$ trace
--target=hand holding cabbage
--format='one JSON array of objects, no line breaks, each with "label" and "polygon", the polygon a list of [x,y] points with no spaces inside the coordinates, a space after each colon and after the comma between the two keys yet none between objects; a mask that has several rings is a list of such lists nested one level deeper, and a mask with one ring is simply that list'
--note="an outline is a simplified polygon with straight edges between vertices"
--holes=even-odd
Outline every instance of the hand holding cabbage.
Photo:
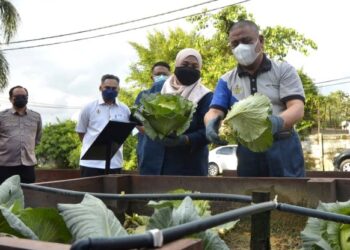
[{"label": "hand holding cabbage", "polygon": [[187,130],[189,126],[197,105],[178,95],[162,94],[157,93],[155,94],[143,95],[140,101],[141,105],[133,112],[133,116],[142,122],[145,128],[145,133],[152,139],[162,139],[168,136],[174,135],[179,136]]},{"label": "hand holding cabbage", "polygon": [[230,129],[237,141],[254,152],[262,152],[267,150],[273,143],[272,124],[269,118],[272,112],[272,106],[269,98],[257,92],[256,94],[234,104],[225,119],[224,122]]}]

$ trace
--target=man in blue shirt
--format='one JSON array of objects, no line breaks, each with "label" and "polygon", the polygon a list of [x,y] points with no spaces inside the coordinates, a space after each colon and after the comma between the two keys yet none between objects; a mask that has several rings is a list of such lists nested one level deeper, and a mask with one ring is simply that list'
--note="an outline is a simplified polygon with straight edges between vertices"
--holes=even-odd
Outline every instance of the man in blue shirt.
[{"label": "man in blue shirt", "polygon": [[[163,83],[171,74],[170,69],[170,65],[167,63],[163,61],[158,61],[152,66],[151,71],[151,78],[153,82],[152,87],[158,84],[163,84]],[[138,141],[136,151],[137,154],[138,164],[139,165],[140,154],[143,146],[144,132],[144,128],[141,124],[141,126],[136,126],[139,131],[139,133],[137,133],[137,137]],[[140,103],[140,101],[143,94],[149,94],[151,89],[152,88],[141,91],[138,95],[135,100],[135,105],[141,104]]]},{"label": "man in blue shirt", "polygon": [[273,106],[273,113],[269,118],[271,121],[274,140],[272,147],[265,152],[259,153],[253,152],[241,145],[238,146],[237,153],[238,163],[237,170],[238,176],[280,176],[301,177],[305,175],[304,170],[304,160],[300,140],[293,128],[294,125],[303,118],[305,95],[301,81],[295,69],[289,64],[285,62],[276,62],[271,60],[263,53],[264,37],[259,34],[259,28],[254,22],[243,20],[232,25],[229,32],[229,42],[234,56],[238,63],[237,67],[223,75],[218,81],[209,110],[205,117],[206,131],[207,140],[219,145],[226,143],[218,137],[218,130],[222,120],[226,115],[231,106],[236,102],[258,92],[268,96]]}]

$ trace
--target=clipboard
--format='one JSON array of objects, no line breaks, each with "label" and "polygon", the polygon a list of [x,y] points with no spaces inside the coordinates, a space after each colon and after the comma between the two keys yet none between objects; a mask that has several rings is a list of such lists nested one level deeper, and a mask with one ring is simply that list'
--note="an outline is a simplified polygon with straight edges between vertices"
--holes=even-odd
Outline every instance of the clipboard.
[{"label": "clipboard", "polygon": [[83,160],[106,160],[105,169],[105,173],[109,175],[110,166],[110,162],[112,157],[116,153],[135,127],[137,123],[131,122],[124,122],[111,120],[107,124],[82,157]]}]

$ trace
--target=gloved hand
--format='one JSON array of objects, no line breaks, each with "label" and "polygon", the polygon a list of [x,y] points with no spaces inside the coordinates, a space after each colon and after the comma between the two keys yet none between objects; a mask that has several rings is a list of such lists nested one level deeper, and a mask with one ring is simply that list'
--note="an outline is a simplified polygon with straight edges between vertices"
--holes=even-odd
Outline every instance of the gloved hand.
[{"label": "gloved hand", "polygon": [[219,138],[218,131],[220,126],[221,118],[222,117],[218,116],[217,117],[209,121],[207,125],[206,126],[206,136],[207,140],[215,144],[220,145],[226,145],[229,143],[226,141]]},{"label": "gloved hand", "polygon": [[271,122],[272,126],[272,133],[273,135],[281,131],[283,127],[284,123],[284,121],[282,117],[274,115],[271,115],[268,117]]},{"label": "gloved hand", "polygon": [[185,135],[181,135],[177,137],[173,137],[169,136],[159,140],[160,143],[167,147],[183,146],[184,145],[188,144],[188,137]]}]

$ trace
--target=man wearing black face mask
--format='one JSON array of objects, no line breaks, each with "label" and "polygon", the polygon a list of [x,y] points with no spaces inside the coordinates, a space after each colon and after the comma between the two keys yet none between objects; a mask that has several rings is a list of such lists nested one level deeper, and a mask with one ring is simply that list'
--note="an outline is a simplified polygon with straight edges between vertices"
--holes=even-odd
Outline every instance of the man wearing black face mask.
[{"label": "man wearing black face mask", "polygon": [[[87,150],[109,121],[114,120],[128,122],[130,115],[130,111],[128,107],[117,99],[120,87],[119,86],[119,77],[109,74],[102,76],[102,77],[99,89],[101,93],[101,97],[85,106],[81,112],[77,125],[76,130],[83,144],[81,152],[81,156],[83,156]],[[99,160],[84,160],[80,159],[81,176],[84,177],[101,175],[105,175],[105,161]],[[111,159],[110,172],[112,174],[116,174],[121,172],[123,160],[122,151],[122,146]]]},{"label": "man wearing black face mask", "polygon": [[35,182],[35,173],[34,168],[37,163],[35,155],[35,147],[40,141],[42,129],[42,123],[40,114],[31,110],[27,109],[28,95],[27,89],[20,86],[16,86],[10,89],[9,94],[10,100],[13,106],[9,109],[0,112],[0,183],[14,175],[19,175],[21,179],[21,182],[28,183]]}]

